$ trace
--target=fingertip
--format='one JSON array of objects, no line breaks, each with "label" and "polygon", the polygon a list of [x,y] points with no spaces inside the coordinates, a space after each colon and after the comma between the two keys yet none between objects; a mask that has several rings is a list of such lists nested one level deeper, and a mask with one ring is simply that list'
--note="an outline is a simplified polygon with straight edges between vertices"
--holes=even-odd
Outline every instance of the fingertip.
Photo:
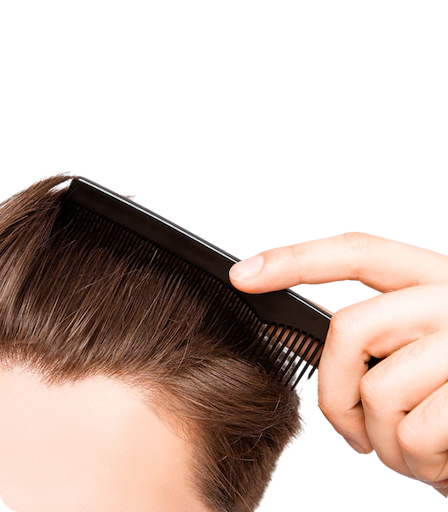
[{"label": "fingertip", "polygon": [[349,444],[350,447],[360,454],[368,454],[372,452],[373,450],[372,446],[371,446],[370,442],[366,442],[365,439],[361,444],[361,442],[350,439],[351,438],[344,437],[345,441]]},{"label": "fingertip", "polygon": [[245,288],[247,284],[252,282],[260,273],[262,269],[264,264],[264,257],[260,254],[255,256],[241,261],[237,263],[232,266],[229,272],[229,276],[232,283],[238,288]]}]

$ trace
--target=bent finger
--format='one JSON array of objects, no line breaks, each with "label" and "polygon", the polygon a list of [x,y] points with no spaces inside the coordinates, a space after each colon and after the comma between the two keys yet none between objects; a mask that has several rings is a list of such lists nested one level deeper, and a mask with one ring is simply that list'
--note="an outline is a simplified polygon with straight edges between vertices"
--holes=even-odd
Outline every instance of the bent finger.
[{"label": "bent finger", "polygon": [[444,329],[407,345],[388,357],[364,376],[361,382],[361,394],[367,432],[372,445],[381,461],[394,471],[409,476],[414,476],[407,465],[397,438],[398,426],[405,416],[438,389],[446,383],[448,374],[448,330]]},{"label": "bent finger", "polygon": [[399,443],[407,466],[418,479],[431,484],[443,485],[448,478],[448,382],[438,389],[409,413],[400,423],[397,431]]},{"label": "bent finger", "polygon": [[[353,444],[360,446],[366,452],[372,451],[372,446],[365,425],[365,418],[361,398],[361,382],[368,369],[368,363],[371,357],[382,358],[386,357],[419,338],[429,335],[442,328],[446,321],[446,303],[448,299],[448,286],[439,284],[405,289],[378,296],[340,310],[332,318],[319,365],[318,385],[319,405],[323,413],[337,431]],[[379,372],[382,362],[374,370]]]}]

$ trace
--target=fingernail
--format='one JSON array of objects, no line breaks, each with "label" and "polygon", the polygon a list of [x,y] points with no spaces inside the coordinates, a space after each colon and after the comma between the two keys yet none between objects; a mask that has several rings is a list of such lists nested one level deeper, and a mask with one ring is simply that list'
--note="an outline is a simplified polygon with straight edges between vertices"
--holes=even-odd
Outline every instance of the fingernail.
[{"label": "fingernail", "polygon": [[365,454],[366,452],[357,442],[344,438],[349,445],[357,452],[361,454]]},{"label": "fingernail", "polygon": [[233,280],[240,282],[244,282],[249,280],[256,276],[260,271],[263,266],[264,262],[263,256],[259,255],[240,261],[233,266],[230,271],[230,275]]}]

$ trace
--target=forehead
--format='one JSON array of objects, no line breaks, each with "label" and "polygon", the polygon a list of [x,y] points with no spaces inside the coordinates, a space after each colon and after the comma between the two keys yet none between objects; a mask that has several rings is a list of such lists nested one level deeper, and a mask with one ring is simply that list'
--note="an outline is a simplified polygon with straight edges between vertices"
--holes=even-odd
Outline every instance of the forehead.
[{"label": "forehead", "polygon": [[188,463],[193,454],[191,446],[184,440],[178,437],[140,400],[130,390],[119,383],[100,377],[90,378],[74,384],[47,387],[33,374],[16,369],[0,372],[0,495],[6,505],[21,512],[54,512],[62,510],[66,512],[111,512],[127,510],[138,512],[166,512],[174,510],[204,510],[195,502],[188,484]]}]

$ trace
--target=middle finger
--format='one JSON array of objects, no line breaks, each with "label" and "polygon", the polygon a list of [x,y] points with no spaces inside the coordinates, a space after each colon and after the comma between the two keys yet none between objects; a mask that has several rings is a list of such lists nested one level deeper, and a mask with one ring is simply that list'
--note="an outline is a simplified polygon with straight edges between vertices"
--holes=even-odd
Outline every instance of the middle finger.
[{"label": "middle finger", "polygon": [[336,430],[348,440],[367,451],[372,450],[366,430],[359,383],[368,370],[367,363],[371,356],[379,358],[387,357],[409,343],[433,333],[442,328],[447,322],[448,285],[438,284],[409,288],[388,293],[372,298],[339,311],[332,318],[319,366],[319,407]]},{"label": "middle finger", "polygon": [[405,417],[412,410],[435,391],[446,383],[448,378],[448,330],[445,329],[413,342],[403,347],[370,370],[362,379],[360,388],[367,432],[372,445],[382,462],[395,471],[410,477],[415,477],[413,473],[406,464],[397,436],[398,425]]}]

